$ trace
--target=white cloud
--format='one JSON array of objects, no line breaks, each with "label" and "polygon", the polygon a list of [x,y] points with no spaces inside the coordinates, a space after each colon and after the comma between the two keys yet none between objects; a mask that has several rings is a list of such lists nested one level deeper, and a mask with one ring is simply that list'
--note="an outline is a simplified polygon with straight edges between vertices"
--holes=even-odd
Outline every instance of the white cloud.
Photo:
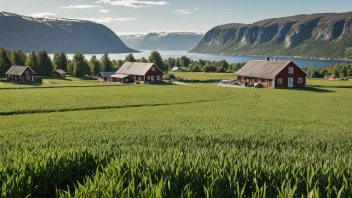
[{"label": "white cloud", "polygon": [[199,8],[195,8],[195,10],[199,10]]},{"label": "white cloud", "polygon": [[161,6],[169,4],[165,1],[154,1],[136,0],[99,0],[95,2],[98,3],[105,3],[110,4],[114,6],[121,6],[137,8],[148,7],[157,6]]},{"label": "white cloud", "polygon": [[99,12],[106,13],[110,12],[110,10],[104,9],[100,9]]},{"label": "white cloud", "polygon": [[60,8],[69,9],[81,9],[96,8],[102,8],[102,6],[96,5],[70,5],[68,6],[60,6]]},{"label": "white cloud", "polygon": [[174,10],[175,13],[182,14],[191,14],[193,13],[189,10],[185,10],[182,9],[178,10]]},{"label": "white cloud", "polygon": [[74,18],[80,20],[92,21],[98,23],[103,23],[120,22],[124,22],[138,20],[138,18],[127,17],[125,18],[117,18],[105,17],[102,17],[98,18]]},{"label": "white cloud", "polygon": [[54,13],[45,12],[41,13],[35,13],[30,15],[31,17],[40,18],[55,18],[58,16]]}]

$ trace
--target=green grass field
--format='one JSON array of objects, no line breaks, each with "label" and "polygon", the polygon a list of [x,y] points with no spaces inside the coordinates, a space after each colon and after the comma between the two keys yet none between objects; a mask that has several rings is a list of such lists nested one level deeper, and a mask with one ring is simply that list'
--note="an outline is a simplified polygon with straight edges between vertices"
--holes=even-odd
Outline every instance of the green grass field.
[{"label": "green grass field", "polygon": [[101,86],[112,85],[116,85],[116,84],[108,82],[103,83],[99,83],[96,79],[86,78],[67,77],[66,79],[63,79],[51,77],[43,77],[43,82],[41,83],[34,83],[36,82],[30,83],[23,83],[11,82],[7,82],[6,79],[0,79],[0,89],[3,88],[18,88],[39,87],[61,87],[80,86]]},{"label": "green grass field", "polygon": [[169,72],[172,73],[177,77],[182,77],[187,79],[198,80],[223,80],[236,79],[236,75],[231,73],[212,73],[194,72]]},{"label": "green grass field", "polygon": [[273,89],[237,89],[217,86],[213,84],[196,84],[192,86],[170,85],[136,85],[101,87],[29,89],[21,90],[13,89],[0,91],[0,172],[0,197],[261,197],[352,197],[352,159],[351,106],[352,88],[335,88],[335,82],[316,80],[315,83],[324,87],[303,90]]}]

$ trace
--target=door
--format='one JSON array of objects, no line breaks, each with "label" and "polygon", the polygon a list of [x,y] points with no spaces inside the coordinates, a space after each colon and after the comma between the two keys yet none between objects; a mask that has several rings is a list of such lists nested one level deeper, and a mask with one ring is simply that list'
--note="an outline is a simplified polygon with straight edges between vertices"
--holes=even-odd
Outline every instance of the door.
[{"label": "door", "polygon": [[151,76],[151,81],[154,81],[154,76]]},{"label": "door", "polygon": [[288,87],[291,88],[293,87],[293,78],[288,78]]}]

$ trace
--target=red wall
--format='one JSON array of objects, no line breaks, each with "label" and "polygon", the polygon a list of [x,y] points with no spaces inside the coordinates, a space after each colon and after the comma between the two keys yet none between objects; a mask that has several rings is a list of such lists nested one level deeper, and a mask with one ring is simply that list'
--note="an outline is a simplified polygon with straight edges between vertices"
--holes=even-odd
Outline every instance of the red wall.
[{"label": "red wall", "polygon": [[[150,80],[148,80],[148,77],[154,76],[154,80],[153,82],[161,82],[163,81],[163,72],[158,69],[158,68],[154,66],[152,67],[155,67],[155,72],[154,70],[153,72],[151,67],[150,69],[145,75],[145,82],[152,82],[150,77]],[[160,76],[160,80],[158,81],[157,78],[158,74]]]},{"label": "red wall", "polygon": [[113,77],[111,78],[112,82],[127,83],[132,83],[133,82],[131,78],[132,77],[120,78]]},{"label": "red wall", "polygon": [[[293,78],[293,87],[305,87],[306,85],[306,75],[298,66],[291,62],[288,66],[283,69],[275,78],[275,88],[284,88],[288,87],[288,78]],[[294,67],[294,69],[293,74],[289,74],[289,67]],[[282,84],[278,84],[278,79],[282,78]],[[302,83],[298,83],[298,78],[302,78]]]},{"label": "red wall", "polygon": [[[260,80],[263,87],[272,87],[272,80],[264,79],[256,78],[244,77],[243,76],[244,80],[242,80],[242,76],[238,76],[237,79],[237,80],[239,83],[240,81],[243,86],[247,80],[249,80],[249,84],[253,84],[252,81],[253,79],[254,81],[254,83],[259,83],[259,79]],[[266,81],[264,80],[267,80],[267,84],[263,83]]]}]

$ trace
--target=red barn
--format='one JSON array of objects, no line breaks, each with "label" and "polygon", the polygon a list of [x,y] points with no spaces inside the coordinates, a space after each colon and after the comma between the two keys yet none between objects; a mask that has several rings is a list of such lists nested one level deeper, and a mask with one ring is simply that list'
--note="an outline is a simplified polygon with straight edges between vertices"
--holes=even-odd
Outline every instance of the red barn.
[{"label": "red barn", "polygon": [[242,84],[248,83],[249,85],[253,85],[256,83],[261,83],[263,87],[279,88],[306,87],[306,77],[308,76],[306,72],[294,63],[291,61],[283,61],[271,60],[270,61],[268,57],[267,60],[250,61],[237,72],[236,73],[238,82]]},{"label": "red barn", "polygon": [[122,65],[120,69],[115,74],[110,76],[112,80],[112,82],[121,82],[125,83],[130,82],[128,83],[138,82],[147,83],[158,82],[162,82],[163,80],[163,73],[154,63],[150,63],[126,62],[126,63]]},{"label": "red barn", "polygon": [[37,74],[28,66],[12,66],[5,74],[7,78],[8,82],[9,81],[27,82],[34,81],[34,76]]}]

